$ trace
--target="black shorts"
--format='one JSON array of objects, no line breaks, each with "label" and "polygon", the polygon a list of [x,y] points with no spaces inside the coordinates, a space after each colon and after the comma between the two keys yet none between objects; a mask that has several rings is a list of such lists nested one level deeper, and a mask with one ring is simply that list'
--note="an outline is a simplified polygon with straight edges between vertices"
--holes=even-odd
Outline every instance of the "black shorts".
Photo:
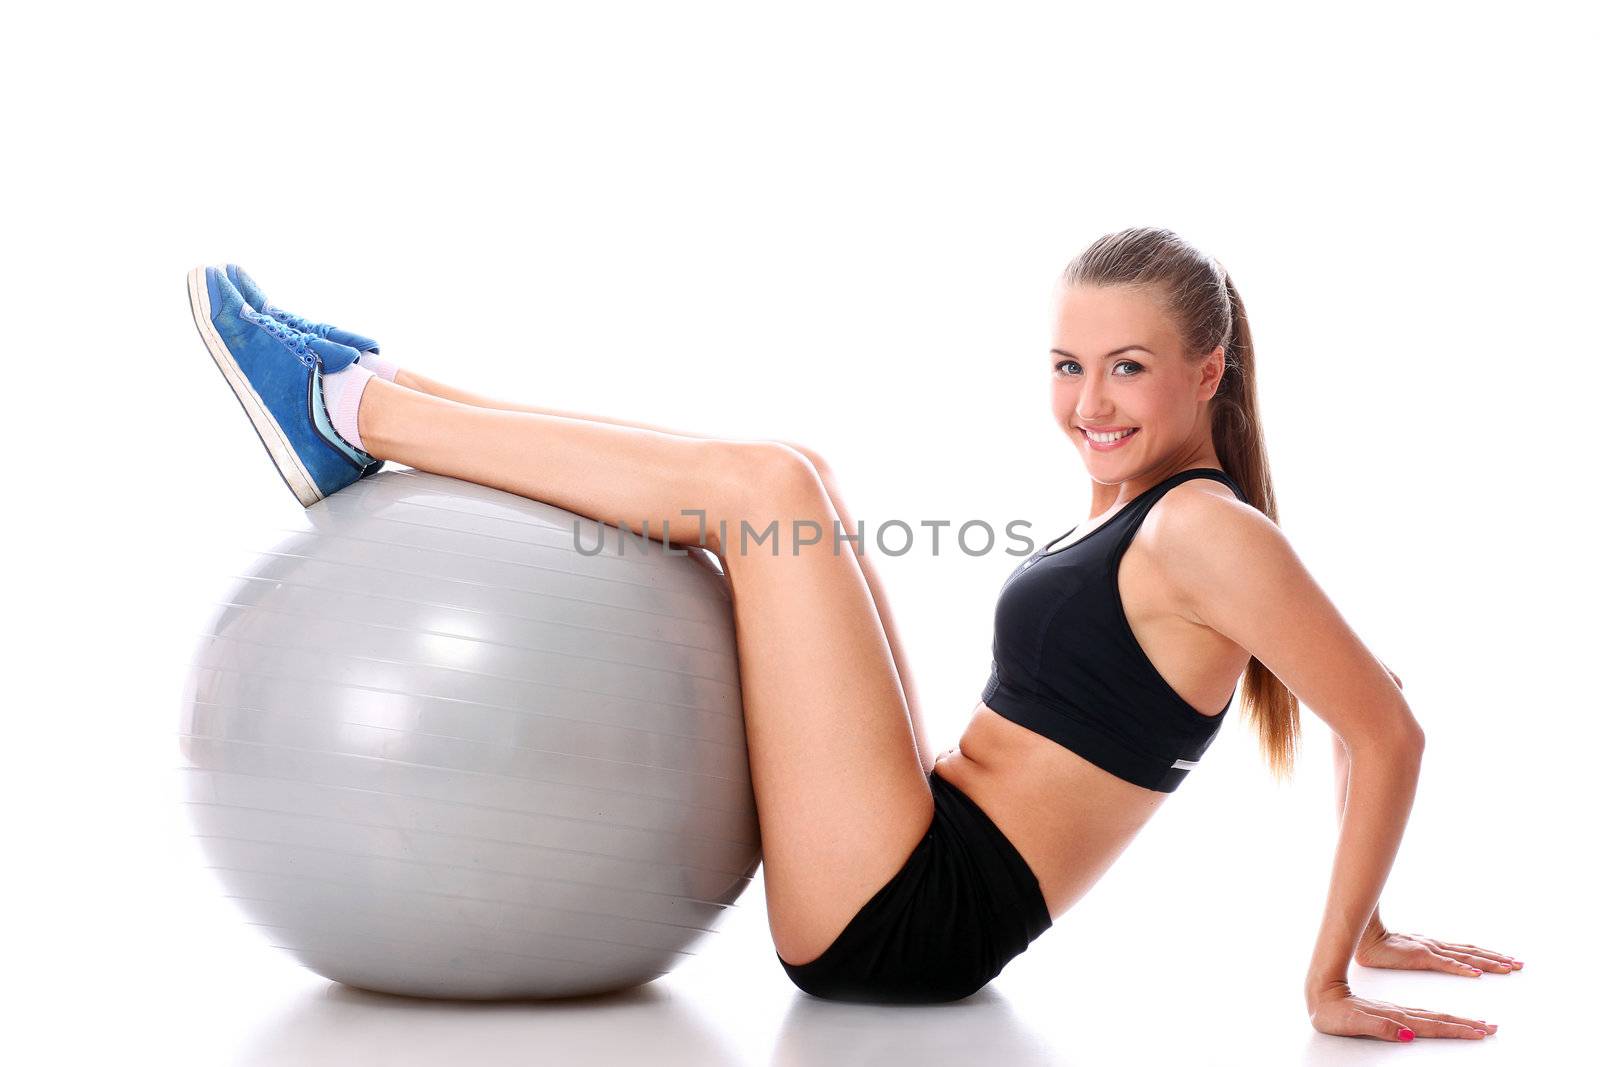
[{"label": "black shorts", "polygon": [[863,906],[819,958],[799,966],[778,960],[798,989],[820,998],[878,1003],[925,1003],[958,1000],[978,991],[1053,924],[1036,877],[1019,852],[973,800],[938,774],[928,773],[934,804],[932,823],[901,869]]}]

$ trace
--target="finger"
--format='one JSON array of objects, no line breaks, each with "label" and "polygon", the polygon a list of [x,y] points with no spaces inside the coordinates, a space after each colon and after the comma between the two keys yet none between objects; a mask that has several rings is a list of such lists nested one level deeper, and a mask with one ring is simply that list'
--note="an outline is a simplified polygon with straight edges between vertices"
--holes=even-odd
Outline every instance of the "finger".
[{"label": "finger", "polygon": [[[1462,958],[1465,954],[1458,956],[1445,951],[1431,951],[1429,969],[1471,977],[1479,977],[1487,968],[1470,959]],[[1490,961],[1485,960],[1481,963],[1496,966]]]},{"label": "finger", "polygon": [[1413,1016],[1445,1022],[1460,1024],[1473,1028],[1482,1029],[1490,1033],[1497,1029],[1497,1025],[1488,1023],[1484,1020],[1456,1016],[1445,1013],[1400,1006],[1399,1010],[1408,1016]]},{"label": "finger", "polygon": [[1484,950],[1472,950],[1466,946],[1441,943],[1436,951],[1464,963],[1469,967],[1505,973],[1515,969],[1513,960]]},{"label": "finger", "polygon": [[1505,954],[1486,949],[1469,943],[1460,943],[1440,942],[1440,944],[1448,945],[1449,947],[1468,950],[1490,956],[1509,960],[1513,958]]},{"label": "finger", "polygon": [[1351,1030],[1353,1034],[1371,1036],[1386,1040],[1400,1042],[1408,1042],[1414,1039],[1416,1030],[1404,1023],[1359,1009],[1352,1009]]},{"label": "finger", "polygon": [[1458,950],[1462,950],[1497,963],[1503,964],[1508,968],[1513,969],[1520,964],[1510,955],[1466,944],[1456,944],[1444,943],[1443,947]]},{"label": "finger", "polygon": [[1487,1036],[1487,1031],[1470,1024],[1426,1017],[1425,1015],[1407,1014],[1406,1023],[1419,1036],[1433,1038],[1455,1038],[1476,1040]]}]

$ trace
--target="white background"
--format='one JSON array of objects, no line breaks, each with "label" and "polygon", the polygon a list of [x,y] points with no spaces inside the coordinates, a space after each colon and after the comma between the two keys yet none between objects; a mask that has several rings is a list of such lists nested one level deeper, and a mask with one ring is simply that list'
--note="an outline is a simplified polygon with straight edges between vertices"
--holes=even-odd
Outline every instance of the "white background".
[{"label": "white background", "polygon": [[[1365,1063],[1390,1054],[1528,1063],[1583,1056],[1593,983],[1594,567],[1595,215],[1593,31],[1571,4],[1340,6],[1307,12],[1235,5],[594,5],[523,9],[455,5],[35,5],[0,25],[5,164],[0,285],[7,364],[6,461],[5,1029],[29,1062],[97,1063],[139,1055],[170,1064],[554,1062],[782,1063],[907,1061]],[[1088,478],[1047,412],[1047,298],[1055,273],[1092,238],[1129,225],[1168,225],[1220,259],[1239,285],[1255,330],[1265,427],[1284,530],[1370,648],[1398,672],[1429,740],[1420,793],[1381,910],[1394,928],[1514,952],[1526,970],[1477,980],[1353,968],[1358,993],[1499,1022],[1487,1043],[1417,1042],[1407,1049],[1316,1034],[1304,1019],[1300,984],[1321,913],[1335,833],[1327,730],[1308,708],[1299,776],[1275,786],[1239,717],[1096,890],[978,997],[948,1008],[882,1010],[814,1002],[786,983],[768,941],[758,881],[702,957],[617,1004],[462,1008],[350,993],[302,970],[245,927],[200,866],[172,797],[177,703],[188,654],[237,550],[298,511],[194,334],[182,280],[196,262],[244,263],[277,304],[377,335],[398,363],[475,391],[707,432],[797,438],[831,458],[858,519],[1027,519],[1055,534],[1085,515]],[[993,597],[1015,558],[929,552],[880,560],[939,749],[955,743],[987,674]]]}]

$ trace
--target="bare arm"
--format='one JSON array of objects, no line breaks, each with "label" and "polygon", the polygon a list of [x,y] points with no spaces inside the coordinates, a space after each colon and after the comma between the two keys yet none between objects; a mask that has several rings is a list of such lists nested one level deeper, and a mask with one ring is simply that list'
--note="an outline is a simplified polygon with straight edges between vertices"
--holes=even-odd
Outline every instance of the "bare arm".
[{"label": "bare arm", "polygon": [[1362,643],[1306,569],[1277,526],[1252,507],[1207,491],[1184,493],[1178,487],[1157,506],[1154,555],[1193,620],[1228,637],[1258,659],[1307,706],[1327,722],[1346,753],[1341,822],[1325,909],[1304,984],[1308,1007],[1348,988],[1348,969],[1360,937],[1376,910],[1379,895],[1398,851],[1419,779],[1424,733],[1387,670]]},{"label": "bare arm", "polygon": [[[1330,733],[1334,752],[1333,764],[1336,807],[1336,819],[1342,825],[1347,800],[1349,781],[1349,752],[1342,738],[1337,733]],[[1361,935],[1361,941],[1380,939],[1386,932],[1382,922],[1378,907],[1375,907]],[[1400,678],[1384,664],[1385,669],[1393,680],[1397,688],[1404,688]]]},{"label": "bare arm", "polygon": [[[1334,752],[1334,785],[1336,805],[1336,820],[1341,826],[1346,808],[1349,782],[1349,752],[1342,738],[1335,733],[1330,733]],[[1376,928],[1381,928],[1381,921],[1376,906],[1366,925],[1364,933],[1370,933]]]},{"label": "bare arm", "polygon": [[1386,740],[1373,738],[1360,745],[1339,741],[1346,749],[1347,800],[1344,805],[1328,900],[1306,980],[1307,1000],[1326,990],[1348,986],[1348,967],[1362,936],[1376,919],[1378,898],[1394,861],[1415,794],[1423,745],[1420,727],[1413,736],[1402,733]]}]

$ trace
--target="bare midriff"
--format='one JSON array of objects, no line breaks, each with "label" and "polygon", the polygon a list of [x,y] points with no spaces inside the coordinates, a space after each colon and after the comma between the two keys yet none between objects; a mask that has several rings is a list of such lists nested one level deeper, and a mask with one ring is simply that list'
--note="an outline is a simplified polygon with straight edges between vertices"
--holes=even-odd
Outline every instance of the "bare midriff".
[{"label": "bare midriff", "polygon": [[1080,899],[1102,876],[1169,794],[1136,786],[1105,771],[1052,740],[1016,724],[979,702],[957,748],[938,756],[933,771],[968,795],[1011,841],[1036,875],[1053,921]]}]

